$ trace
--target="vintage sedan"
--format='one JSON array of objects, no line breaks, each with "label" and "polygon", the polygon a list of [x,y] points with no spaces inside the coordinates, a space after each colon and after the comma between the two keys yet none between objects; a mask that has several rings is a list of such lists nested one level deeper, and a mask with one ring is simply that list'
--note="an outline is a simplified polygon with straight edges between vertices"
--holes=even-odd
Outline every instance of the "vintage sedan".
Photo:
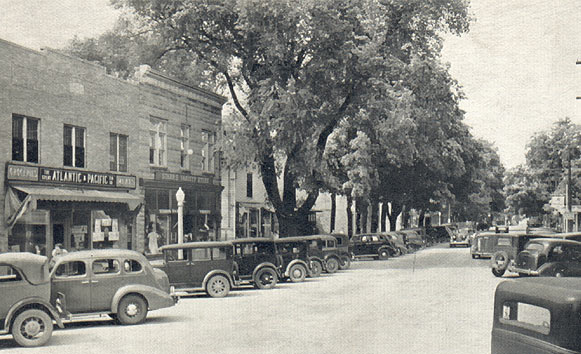
[{"label": "vintage sedan", "polygon": [[581,279],[577,278],[528,278],[501,282],[497,287],[495,293],[493,323],[491,338],[491,354],[508,354],[521,353],[531,354],[564,353],[581,353],[581,337],[578,332],[581,327]]},{"label": "vintage sedan", "polygon": [[340,257],[340,263],[339,268],[342,270],[350,268],[351,262],[351,255],[349,251],[349,247],[350,241],[348,235],[337,233],[331,234],[336,240],[336,247]]},{"label": "vintage sedan", "polygon": [[54,320],[61,329],[63,324],[56,308],[50,303],[51,287],[48,269],[48,257],[26,253],[5,253],[0,255],[0,334],[11,333],[14,339],[19,345],[28,347],[43,345],[51,338]]},{"label": "vintage sedan", "polygon": [[312,277],[321,275],[322,269],[322,265],[317,262],[318,268],[313,270],[312,266],[313,264],[309,256],[309,243],[300,237],[286,237],[284,238],[275,239],[276,252],[280,260],[281,278],[285,280],[289,279],[293,282],[300,282],[305,280],[304,271],[306,268],[307,275]]},{"label": "vintage sedan", "polygon": [[238,273],[238,267],[233,257],[233,243],[226,241],[208,241],[204,242],[193,242],[167,245],[160,248],[164,256],[162,260],[155,262],[154,266],[164,271],[169,276],[169,282],[177,291],[188,292],[205,291],[209,296],[217,298],[226,296],[232,288],[239,285]]},{"label": "vintage sedan", "polygon": [[556,238],[538,238],[530,241],[526,244],[523,251],[519,252],[515,260],[510,263],[508,270],[522,275],[541,276],[554,276],[559,277],[570,276],[581,277],[581,242]]},{"label": "vintage sedan", "polygon": [[118,249],[103,249],[72,252],[56,257],[50,274],[52,286],[51,291],[51,302],[56,304],[57,298],[68,319],[73,319],[78,314],[107,314],[122,324],[128,325],[142,323],[146,318],[148,311],[173,306],[177,301],[177,297],[171,295],[168,277],[164,272],[158,269],[154,269],[143,255],[135,251]]},{"label": "vintage sedan", "polygon": [[[275,287],[280,277],[280,260],[277,256],[274,240],[263,238],[246,238],[244,239],[238,239],[231,241],[234,248],[234,259],[238,267],[238,276],[241,282],[249,283],[260,289],[270,289]],[[301,269],[303,280],[307,273],[307,268]]]},{"label": "vintage sedan", "polygon": [[354,235],[351,240],[351,250],[353,258],[360,257],[373,257],[378,259],[385,260],[389,258],[390,254],[394,254],[396,250],[390,240],[383,237],[376,233],[371,233],[369,234],[362,234]]},{"label": "vintage sedan", "polygon": [[449,248],[462,246],[465,247],[470,247],[471,238],[472,236],[475,232],[475,230],[471,228],[462,228],[455,232],[450,236],[450,241]]}]

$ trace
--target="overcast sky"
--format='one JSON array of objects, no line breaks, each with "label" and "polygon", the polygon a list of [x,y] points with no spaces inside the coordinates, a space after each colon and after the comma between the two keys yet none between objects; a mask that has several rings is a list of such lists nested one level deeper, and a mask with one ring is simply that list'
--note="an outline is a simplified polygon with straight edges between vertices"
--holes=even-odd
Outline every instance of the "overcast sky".
[{"label": "overcast sky", "polygon": [[[468,98],[461,104],[466,113],[466,121],[475,136],[491,141],[495,144],[506,167],[512,167],[524,161],[525,146],[531,135],[548,127],[559,118],[570,117],[575,123],[581,123],[581,102],[576,102],[575,96],[581,96],[581,65],[575,65],[577,59],[581,59],[581,0],[472,0],[471,10],[475,20],[468,34],[447,39],[444,48],[444,59],[450,62],[452,74],[462,85]],[[109,0],[0,0],[0,38],[34,49],[45,47],[60,48],[76,35],[82,38],[98,35],[113,26],[118,12],[108,6]]]}]

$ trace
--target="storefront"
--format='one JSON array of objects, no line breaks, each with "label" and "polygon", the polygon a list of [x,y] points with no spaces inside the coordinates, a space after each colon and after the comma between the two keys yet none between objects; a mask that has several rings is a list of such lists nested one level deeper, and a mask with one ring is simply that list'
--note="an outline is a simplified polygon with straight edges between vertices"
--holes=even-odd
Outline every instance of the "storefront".
[{"label": "storefront", "polygon": [[272,208],[264,203],[248,202],[236,202],[236,209],[237,220],[236,229],[236,238],[260,237],[273,238],[278,232],[278,226],[276,216]]},{"label": "storefront", "polygon": [[184,232],[184,241],[195,241],[218,240],[220,236],[220,218],[221,192],[222,188],[219,181],[209,177],[167,172],[156,172],[153,180],[143,180],[143,186],[145,193],[145,223],[144,228],[146,236],[146,253],[158,253],[155,248],[167,244],[177,243],[177,226],[178,214],[176,196],[177,189],[181,187],[185,194],[183,214]]},{"label": "storefront", "polygon": [[8,164],[6,171],[5,225],[8,232],[8,247],[10,251],[27,251],[48,256],[56,244],[61,244],[68,250],[80,250],[100,248],[134,248],[136,216],[143,203],[143,198],[135,193],[136,183],[136,176],[37,166]]}]

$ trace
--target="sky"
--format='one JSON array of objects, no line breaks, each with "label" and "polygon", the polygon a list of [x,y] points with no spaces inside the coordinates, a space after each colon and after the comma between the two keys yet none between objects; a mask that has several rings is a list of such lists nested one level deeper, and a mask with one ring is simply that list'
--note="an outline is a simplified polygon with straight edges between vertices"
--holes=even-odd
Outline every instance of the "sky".
[{"label": "sky", "polygon": [[[444,44],[443,59],[450,63],[450,71],[463,88],[466,98],[460,106],[466,111],[465,120],[474,135],[494,143],[505,167],[510,168],[525,162],[525,146],[534,133],[549,129],[555,121],[568,117],[581,125],[581,100],[576,100],[576,96],[581,96],[581,65],[576,65],[576,61],[581,59],[581,0],[471,0],[471,14],[475,20],[471,25],[470,32],[459,37],[447,36]],[[108,5],[109,0],[0,0],[0,38],[34,49],[45,47],[60,48],[75,36],[83,38],[96,36],[112,28],[118,12]]]}]

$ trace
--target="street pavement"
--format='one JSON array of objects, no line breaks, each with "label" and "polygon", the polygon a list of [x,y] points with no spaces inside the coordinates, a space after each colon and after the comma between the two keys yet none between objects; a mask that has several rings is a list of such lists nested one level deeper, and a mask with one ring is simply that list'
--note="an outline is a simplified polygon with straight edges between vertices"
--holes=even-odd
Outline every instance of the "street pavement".
[{"label": "street pavement", "polygon": [[318,353],[447,353],[490,353],[490,339],[494,290],[500,280],[491,274],[488,260],[472,260],[468,248],[449,248],[446,243],[385,261],[363,260],[353,262],[351,269],[298,283],[283,283],[271,290],[246,289],[232,292],[225,298],[217,299],[199,295],[182,298],[175,307],[150,312],[145,324],[134,326],[120,326],[105,318],[101,318],[68,324],[65,329],[56,329],[48,346],[36,348],[19,348],[9,335],[0,337],[0,352],[21,353],[140,353],[274,353],[279,354]]}]

